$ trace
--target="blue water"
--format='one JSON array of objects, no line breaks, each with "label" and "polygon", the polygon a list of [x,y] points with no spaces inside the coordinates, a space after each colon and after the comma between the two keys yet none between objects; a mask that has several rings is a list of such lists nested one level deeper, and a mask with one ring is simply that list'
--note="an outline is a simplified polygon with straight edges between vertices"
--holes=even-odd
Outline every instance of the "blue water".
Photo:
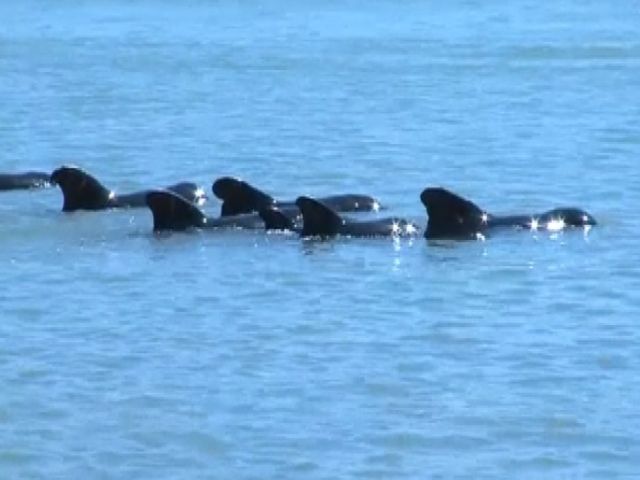
[{"label": "blue water", "polygon": [[[60,190],[3,193],[0,202],[0,478],[218,478],[222,479],[477,478],[640,479],[640,278],[639,274],[640,136],[640,6],[632,1],[285,2],[260,2],[1,2],[0,6],[0,170],[7,172],[77,163],[120,192],[192,179],[207,187],[217,175],[240,175],[282,198],[352,191],[376,194],[394,213],[426,221],[418,193],[427,185],[444,185],[496,213],[533,212],[564,205],[582,206],[601,222],[590,233],[505,233],[482,241],[429,246],[424,240],[345,239],[326,242],[300,241],[296,237],[242,232],[153,235],[147,209],[62,215]],[[220,206],[213,200],[206,209],[212,215]]]}]

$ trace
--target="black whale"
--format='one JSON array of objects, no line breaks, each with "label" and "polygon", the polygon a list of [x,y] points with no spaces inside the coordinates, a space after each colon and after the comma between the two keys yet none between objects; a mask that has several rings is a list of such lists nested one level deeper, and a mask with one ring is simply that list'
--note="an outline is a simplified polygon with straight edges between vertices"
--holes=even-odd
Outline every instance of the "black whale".
[{"label": "black whale", "polygon": [[178,231],[193,228],[202,228],[206,229],[223,228],[264,229],[264,223],[258,214],[254,213],[233,215],[229,215],[217,218],[207,216],[198,206],[172,191],[168,190],[152,190],[145,195],[146,204],[152,212],[153,217],[154,231],[173,230]]},{"label": "black whale", "polygon": [[34,171],[27,171],[29,172],[13,173],[0,173],[0,191],[23,189],[30,189],[48,187],[52,185],[50,174],[44,172]]},{"label": "black whale", "polygon": [[397,217],[391,217],[368,220],[357,220],[340,215],[323,201],[309,197],[301,196],[294,202],[301,212],[302,220],[302,225],[298,225],[287,213],[273,206],[266,207],[259,212],[267,230],[289,230],[298,232],[303,237],[322,237],[347,236],[351,237],[416,236],[420,230],[416,225],[405,219]]},{"label": "black whale", "polygon": [[[233,215],[256,212],[268,207],[274,207],[286,212],[289,217],[299,213],[296,201],[280,201],[247,182],[233,177],[221,177],[212,184],[212,192],[223,201],[221,209],[221,216]],[[356,194],[340,194],[318,198],[328,207],[339,212],[353,212],[376,211],[381,208],[380,203],[374,198],[368,195]]]},{"label": "black whale", "polygon": [[[126,194],[116,194],[99,182],[96,178],[79,168],[70,166],[64,166],[54,171],[51,175],[51,180],[59,185],[64,196],[63,211],[68,212],[79,210],[100,210],[112,208],[121,208],[144,207],[146,203],[146,196],[149,190],[139,191]],[[182,196],[190,202],[201,203],[206,199],[204,193],[196,184],[189,182],[180,182],[166,188]]]},{"label": "black whale", "polygon": [[420,198],[427,211],[428,217],[428,223],[424,235],[428,239],[456,239],[460,240],[481,238],[490,231],[500,228],[508,227],[535,230],[559,230],[569,227],[586,227],[596,225],[594,217],[582,209],[573,207],[557,208],[537,214],[501,216],[494,215],[485,211],[472,202],[443,188],[426,188],[421,194]]}]

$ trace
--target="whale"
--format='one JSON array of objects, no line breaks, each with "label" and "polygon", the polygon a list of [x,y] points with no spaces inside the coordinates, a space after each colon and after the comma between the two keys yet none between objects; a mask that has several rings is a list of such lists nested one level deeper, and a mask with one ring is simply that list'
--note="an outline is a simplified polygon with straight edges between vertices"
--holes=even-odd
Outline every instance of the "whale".
[{"label": "whale", "polygon": [[216,217],[211,217],[206,214],[194,203],[173,191],[166,189],[150,190],[145,196],[145,201],[153,216],[153,231],[182,231],[190,229],[241,229],[264,230],[264,223],[258,213],[249,213]]},{"label": "whale", "polygon": [[[281,211],[286,211],[288,216],[299,212],[296,200],[278,200],[246,181],[233,177],[219,177],[212,185],[212,190],[215,196],[222,200],[220,215],[225,216],[256,212],[269,206],[277,208]],[[371,196],[362,194],[340,194],[317,198],[330,208],[338,212],[363,212],[376,211],[382,208],[379,201]]]},{"label": "whale", "polygon": [[[125,194],[118,194],[106,187],[94,177],[80,168],[73,166],[64,166],[55,170],[51,175],[51,181],[59,186],[63,194],[63,202],[62,211],[71,212],[78,210],[88,210],[92,211],[116,208],[134,208],[147,206],[146,195],[151,190],[143,190]],[[206,195],[194,182],[179,182],[165,188],[183,197],[188,201],[197,204],[202,204],[206,199]]]},{"label": "whale", "polygon": [[13,173],[0,173],[0,191],[33,189],[49,187],[53,185],[49,173],[38,171],[25,171],[27,172]]},{"label": "whale", "polygon": [[441,187],[431,187],[423,190],[420,196],[421,201],[426,209],[428,217],[427,225],[424,231],[424,237],[428,239],[464,240],[483,239],[493,231],[506,228],[538,231],[558,231],[570,228],[589,228],[598,224],[591,214],[580,208],[572,207],[555,208],[535,214],[495,215],[488,212],[469,200]]},{"label": "whale", "polygon": [[302,219],[302,224],[297,223],[295,219],[275,206],[271,205],[261,209],[259,213],[265,224],[266,230],[287,230],[296,232],[302,237],[315,237],[326,238],[338,236],[357,237],[402,237],[419,235],[421,229],[411,221],[398,217],[390,217],[367,220],[360,220],[341,215],[322,200],[306,196],[300,196],[294,201],[301,213]]}]

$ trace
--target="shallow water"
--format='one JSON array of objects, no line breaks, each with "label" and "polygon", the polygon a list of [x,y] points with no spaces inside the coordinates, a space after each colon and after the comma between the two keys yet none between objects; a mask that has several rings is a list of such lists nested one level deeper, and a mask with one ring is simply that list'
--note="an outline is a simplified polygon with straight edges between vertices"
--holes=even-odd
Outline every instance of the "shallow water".
[{"label": "shallow water", "polygon": [[[581,205],[601,222],[593,231],[556,234],[507,232],[481,242],[428,244],[422,239],[305,241],[289,236],[242,232],[153,235],[147,210],[62,214],[59,190],[2,193],[0,209],[0,263],[3,267],[0,301],[0,471],[5,478],[636,478],[640,473],[640,383],[638,239],[639,167],[640,13],[636,2],[438,2],[341,2],[190,3],[121,2],[5,2],[0,5],[0,112],[0,170],[52,169],[63,163],[77,163],[120,192],[192,179],[208,188],[215,176],[242,175],[280,197],[353,191],[376,194],[391,212],[426,221],[418,196],[426,185],[444,185],[495,213],[534,212],[561,205]],[[214,200],[206,208],[213,215],[219,206]]]}]

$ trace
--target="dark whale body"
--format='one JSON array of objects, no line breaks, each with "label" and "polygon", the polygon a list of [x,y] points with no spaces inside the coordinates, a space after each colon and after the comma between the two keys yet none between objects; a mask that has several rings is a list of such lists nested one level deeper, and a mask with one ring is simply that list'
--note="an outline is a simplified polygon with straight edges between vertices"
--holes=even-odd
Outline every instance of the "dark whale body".
[{"label": "dark whale body", "polygon": [[49,173],[34,171],[27,171],[29,172],[13,173],[0,173],[0,191],[42,188],[51,186],[52,182]]},{"label": "dark whale body", "polygon": [[153,214],[154,231],[165,231],[169,230],[180,231],[193,228],[206,229],[234,228],[251,229],[264,229],[264,223],[258,214],[254,213],[234,215],[229,215],[217,218],[207,216],[198,206],[172,191],[168,190],[152,190],[145,195],[145,202]]},{"label": "dark whale body", "polygon": [[[68,212],[79,210],[100,210],[114,208],[133,208],[146,206],[146,196],[149,190],[144,190],[126,194],[116,194],[99,182],[96,178],[79,168],[70,166],[64,166],[54,171],[51,175],[51,180],[59,185],[64,196],[63,211]],[[180,182],[166,188],[182,196],[187,200],[194,203],[203,203],[206,197],[196,184],[189,182]]]},{"label": "dark whale body", "polygon": [[338,236],[360,237],[401,236],[414,236],[419,232],[419,228],[414,224],[402,218],[392,217],[370,220],[357,220],[342,216],[324,202],[310,197],[301,196],[294,202],[301,212],[302,220],[302,226],[298,225],[287,213],[273,206],[266,207],[260,211],[260,215],[264,221],[266,230],[289,230],[298,232],[303,237],[320,237],[324,238]]},{"label": "dark whale body", "polygon": [[[233,177],[221,177],[212,184],[212,192],[223,201],[221,209],[221,216],[235,215],[246,213],[257,212],[268,207],[274,207],[286,212],[290,215],[299,212],[296,201],[280,201],[247,182]],[[320,201],[333,210],[340,212],[356,212],[375,211],[380,209],[380,203],[374,198],[368,195],[356,194],[340,194],[319,198]]]},{"label": "dark whale body", "polygon": [[582,209],[573,207],[557,208],[537,214],[532,214],[501,216],[491,214],[482,209],[472,202],[443,188],[426,188],[421,194],[420,198],[427,211],[428,217],[428,223],[424,235],[428,239],[449,239],[460,240],[481,238],[490,232],[502,228],[513,228],[535,230],[559,230],[571,227],[587,227],[597,225],[594,217]]}]

